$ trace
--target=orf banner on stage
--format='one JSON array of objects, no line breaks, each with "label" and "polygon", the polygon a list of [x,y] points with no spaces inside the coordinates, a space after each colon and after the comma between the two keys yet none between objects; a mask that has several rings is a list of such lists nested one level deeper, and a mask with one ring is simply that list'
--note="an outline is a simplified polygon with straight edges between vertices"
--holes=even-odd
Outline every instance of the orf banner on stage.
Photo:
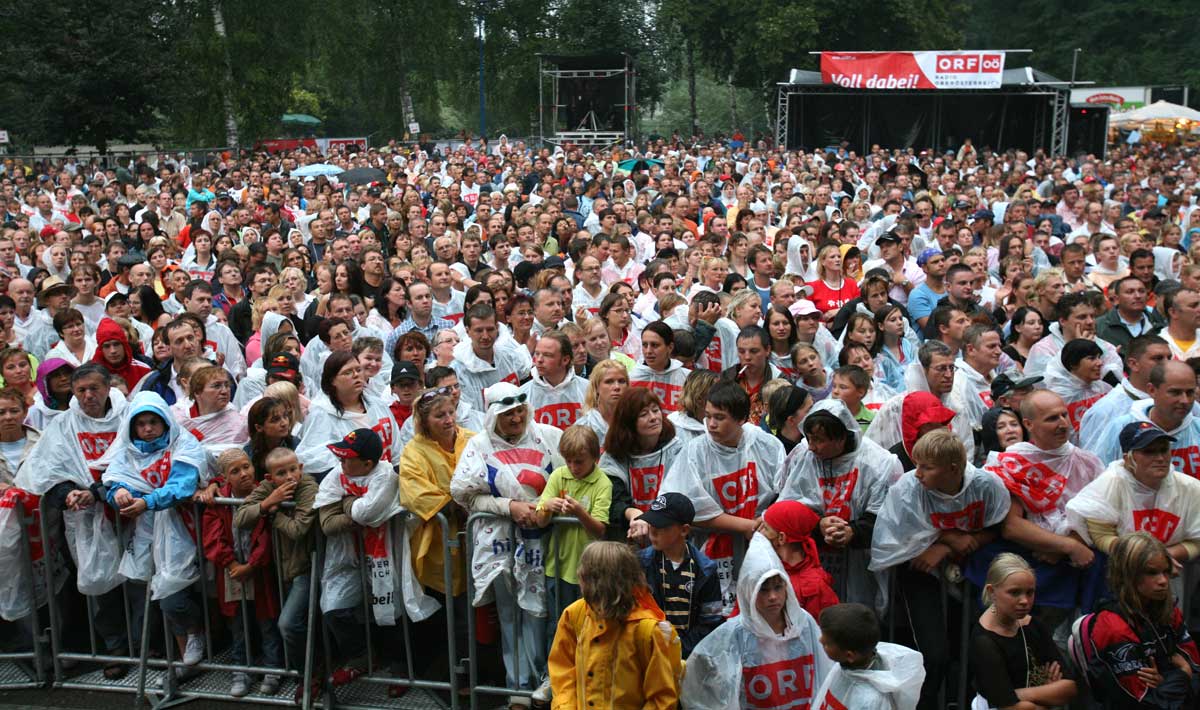
[{"label": "orf banner on stage", "polygon": [[1001,87],[1005,58],[1004,51],[979,51],[874,52],[822,52],[820,62],[822,78],[824,82],[852,89],[997,89]]}]

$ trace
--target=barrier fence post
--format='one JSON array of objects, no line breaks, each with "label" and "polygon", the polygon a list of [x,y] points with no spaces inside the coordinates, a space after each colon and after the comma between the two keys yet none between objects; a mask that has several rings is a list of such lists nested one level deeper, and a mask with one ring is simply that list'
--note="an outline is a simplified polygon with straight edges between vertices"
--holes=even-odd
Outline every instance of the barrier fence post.
[{"label": "barrier fence post", "polygon": [[[51,652],[51,664],[54,678],[59,679],[63,677],[63,671],[59,657],[61,641],[57,635],[62,624],[59,617],[58,600],[57,595],[52,593],[54,586],[54,574],[51,565],[43,565],[43,574],[48,592],[49,640]],[[48,549],[50,542],[46,521],[47,502],[45,496],[39,498],[38,506],[39,530],[43,543],[43,549]],[[89,627],[89,637],[92,642],[92,651],[95,656],[94,636],[91,632],[92,618],[89,605],[88,623]]]},{"label": "barrier fence post", "polygon": [[452,550],[458,548],[458,541],[454,539],[448,519],[443,512],[438,512],[436,516],[440,524],[443,534],[443,567],[444,583],[446,591],[446,621],[448,637],[448,668],[450,691],[450,700],[451,710],[457,710],[459,706],[458,687],[458,674],[457,643],[455,621],[455,605],[453,591],[453,576],[454,572]]}]

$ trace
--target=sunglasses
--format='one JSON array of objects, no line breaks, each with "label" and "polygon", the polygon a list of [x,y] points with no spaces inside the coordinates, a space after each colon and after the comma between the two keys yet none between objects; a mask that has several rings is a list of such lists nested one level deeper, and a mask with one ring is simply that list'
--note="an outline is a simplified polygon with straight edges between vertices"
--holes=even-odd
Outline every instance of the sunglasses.
[{"label": "sunglasses", "polygon": [[425,391],[420,396],[418,402],[425,403],[439,396],[449,396],[453,394],[455,388],[447,386],[443,386]]},{"label": "sunglasses", "polygon": [[508,407],[517,404],[524,404],[527,399],[527,395],[524,393],[507,397],[489,402],[489,405],[498,405],[502,407]]}]

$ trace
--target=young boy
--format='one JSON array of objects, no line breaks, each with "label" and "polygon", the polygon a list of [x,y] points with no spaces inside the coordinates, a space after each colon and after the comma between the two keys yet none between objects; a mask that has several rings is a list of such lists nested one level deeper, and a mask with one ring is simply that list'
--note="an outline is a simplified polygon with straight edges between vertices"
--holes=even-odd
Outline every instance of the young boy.
[{"label": "young boy", "polygon": [[683,659],[687,657],[698,643],[723,621],[719,581],[715,564],[687,540],[694,517],[694,507],[686,497],[677,493],[667,493],[657,497],[639,518],[650,527],[649,537],[652,547],[641,550],[640,561],[655,600],[681,638]]},{"label": "young boy", "polygon": [[920,653],[906,647],[879,641],[880,631],[877,618],[872,610],[863,605],[850,603],[827,607],[820,615],[820,642],[826,654],[836,664],[815,696],[817,710],[912,710],[916,705],[925,674]]},{"label": "young boy", "polygon": [[[222,574],[216,585],[221,614],[228,618],[233,641],[231,664],[246,664],[250,659],[248,649],[251,640],[244,637],[247,626],[242,616],[247,607],[242,600],[251,601],[261,640],[262,664],[268,667],[280,667],[283,662],[280,636],[274,620],[279,613],[271,564],[271,536],[267,521],[263,519],[249,529],[233,526],[233,510],[231,506],[214,504],[206,507],[204,513],[204,555]],[[216,462],[220,477],[225,482],[219,490],[219,496],[242,498],[250,494],[255,488],[254,468],[247,454],[242,449],[227,449],[218,456]],[[237,698],[244,697],[249,691],[250,676],[243,672],[234,672],[229,694]],[[266,674],[259,691],[264,695],[273,696],[279,689],[280,677],[275,674]]]},{"label": "young boy", "polygon": [[848,365],[836,369],[833,374],[831,391],[830,396],[844,403],[864,433],[869,426],[874,417],[874,412],[863,406],[863,401],[871,387],[871,376],[858,366]]},{"label": "young boy", "polygon": [[1011,505],[1011,497],[999,476],[967,465],[966,448],[949,429],[936,429],[919,437],[911,454],[917,468],[890,488],[875,523],[869,570],[876,572],[896,568],[898,597],[892,608],[904,615],[922,652],[927,676],[919,708],[934,708],[949,659],[948,632],[941,600],[940,576],[945,563],[961,559],[995,539]]},{"label": "young boy", "polygon": [[813,618],[800,607],[783,567],[766,537],[757,533],[750,541],[737,582],[737,596],[740,613],[719,626],[695,648],[688,662],[681,695],[682,706],[688,708],[808,708],[813,707],[814,693],[831,670],[831,663],[819,644],[819,629]]},{"label": "young boy", "polygon": [[555,580],[551,596],[557,603],[549,620],[554,625],[564,609],[580,598],[577,573],[579,558],[588,543],[603,536],[607,527],[612,494],[612,485],[605,473],[597,466],[600,456],[600,443],[595,431],[583,426],[573,425],[563,432],[558,450],[567,464],[552,471],[537,505],[539,524],[545,528],[553,516],[573,516],[580,521],[581,526],[569,525],[557,529],[550,548],[554,552],[546,559],[546,577]]},{"label": "young boy", "polygon": [[[314,502],[318,487],[314,479],[305,473],[293,450],[283,447],[271,450],[264,459],[266,470],[265,480],[252,490],[235,513],[234,522],[239,529],[253,529],[263,520],[278,533],[275,553],[284,583],[290,585],[278,617],[277,625],[283,640],[289,667],[294,670],[302,669],[307,633],[307,612],[311,581],[311,554],[315,544],[313,526],[315,519]],[[283,507],[284,502],[292,502],[294,506]]]},{"label": "young boy", "polygon": [[420,374],[414,363],[402,359],[394,364],[391,374],[391,391],[394,396],[389,406],[391,410],[397,426],[402,428],[411,415],[414,401],[421,390]]},{"label": "young boy", "polygon": [[[366,641],[362,626],[371,620],[382,626],[394,626],[402,612],[396,605],[402,599],[410,608],[423,600],[401,594],[395,542],[389,532],[388,521],[401,511],[398,500],[398,478],[392,465],[383,460],[383,439],[372,429],[360,428],[347,433],[341,440],[328,445],[328,450],[339,460],[340,472],[327,475],[320,483],[314,502],[322,531],[327,537],[321,600],[324,622],[334,644],[334,658],[343,665],[331,674],[334,686],[348,683],[366,670]],[[370,594],[372,619],[363,619],[363,593]],[[362,589],[360,567],[367,564],[371,590]],[[359,545],[359,530],[363,544]]]},{"label": "young boy", "polygon": [[659,493],[680,492],[694,504],[696,524],[711,531],[699,548],[717,565],[722,592],[723,613],[727,616],[732,612],[736,595],[734,568],[734,536],[751,537],[760,523],[759,517],[766,503],[774,498],[782,481],[785,455],[781,441],[759,428],[744,426],[750,416],[750,398],[737,382],[720,381],[709,390],[705,404],[706,435],[697,436],[689,441],[671,465],[659,489]]}]

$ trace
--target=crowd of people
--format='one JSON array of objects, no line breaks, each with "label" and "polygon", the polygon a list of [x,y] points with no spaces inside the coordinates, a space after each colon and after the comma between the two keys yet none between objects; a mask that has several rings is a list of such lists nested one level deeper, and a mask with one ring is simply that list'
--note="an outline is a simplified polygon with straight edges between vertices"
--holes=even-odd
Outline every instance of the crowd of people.
[{"label": "crowd of people", "polygon": [[[56,594],[110,657],[134,655],[145,593],[167,617],[176,679],[186,682],[214,646],[228,647],[232,664],[298,670],[307,656],[309,595],[319,597],[321,675],[335,688],[371,671],[369,657],[431,679],[461,671],[447,660],[449,642],[486,644],[512,706],[723,709],[941,708],[941,698],[974,693],[974,708],[1193,708],[1200,699],[1200,654],[1185,622],[1200,623],[1185,571],[1200,551],[1200,209],[1200,153],[1168,146],[1120,147],[1104,158],[960,146],[953,150],[787,150],[759,141],[659,141],[628,149],[542,148],[505,138],[438,151],[408,146],[214,155],[201,163],[159,154],[104,168],[99,162],[5,160],[0,173],[0,522],[11,536],[28,514],[45,516],[49,534],[33,554],[36,581],[19,572],[12,545],[0,546],[0,617],[19,622]],[[312,164],[378,169],[387,177],[366,185],[295,174]],[[281,674],[236,672],[229,695],[278,694]],[[203,589],[228,623],[207,629]],[[649,168],[629,174],[617,167],[625,157],[647,157]],[[469,613],[498,639],[466,636]],[[956,629],[950,605],[971,614],[970,629]],[[409,658],[397,629],[406,616],[413,636]],[[112,662],[102,672],[120,679],[130,663]],[[969,634],[969,658],[957,657],[958,634]],[[969,664],[969,689],[950,671]]]}]

